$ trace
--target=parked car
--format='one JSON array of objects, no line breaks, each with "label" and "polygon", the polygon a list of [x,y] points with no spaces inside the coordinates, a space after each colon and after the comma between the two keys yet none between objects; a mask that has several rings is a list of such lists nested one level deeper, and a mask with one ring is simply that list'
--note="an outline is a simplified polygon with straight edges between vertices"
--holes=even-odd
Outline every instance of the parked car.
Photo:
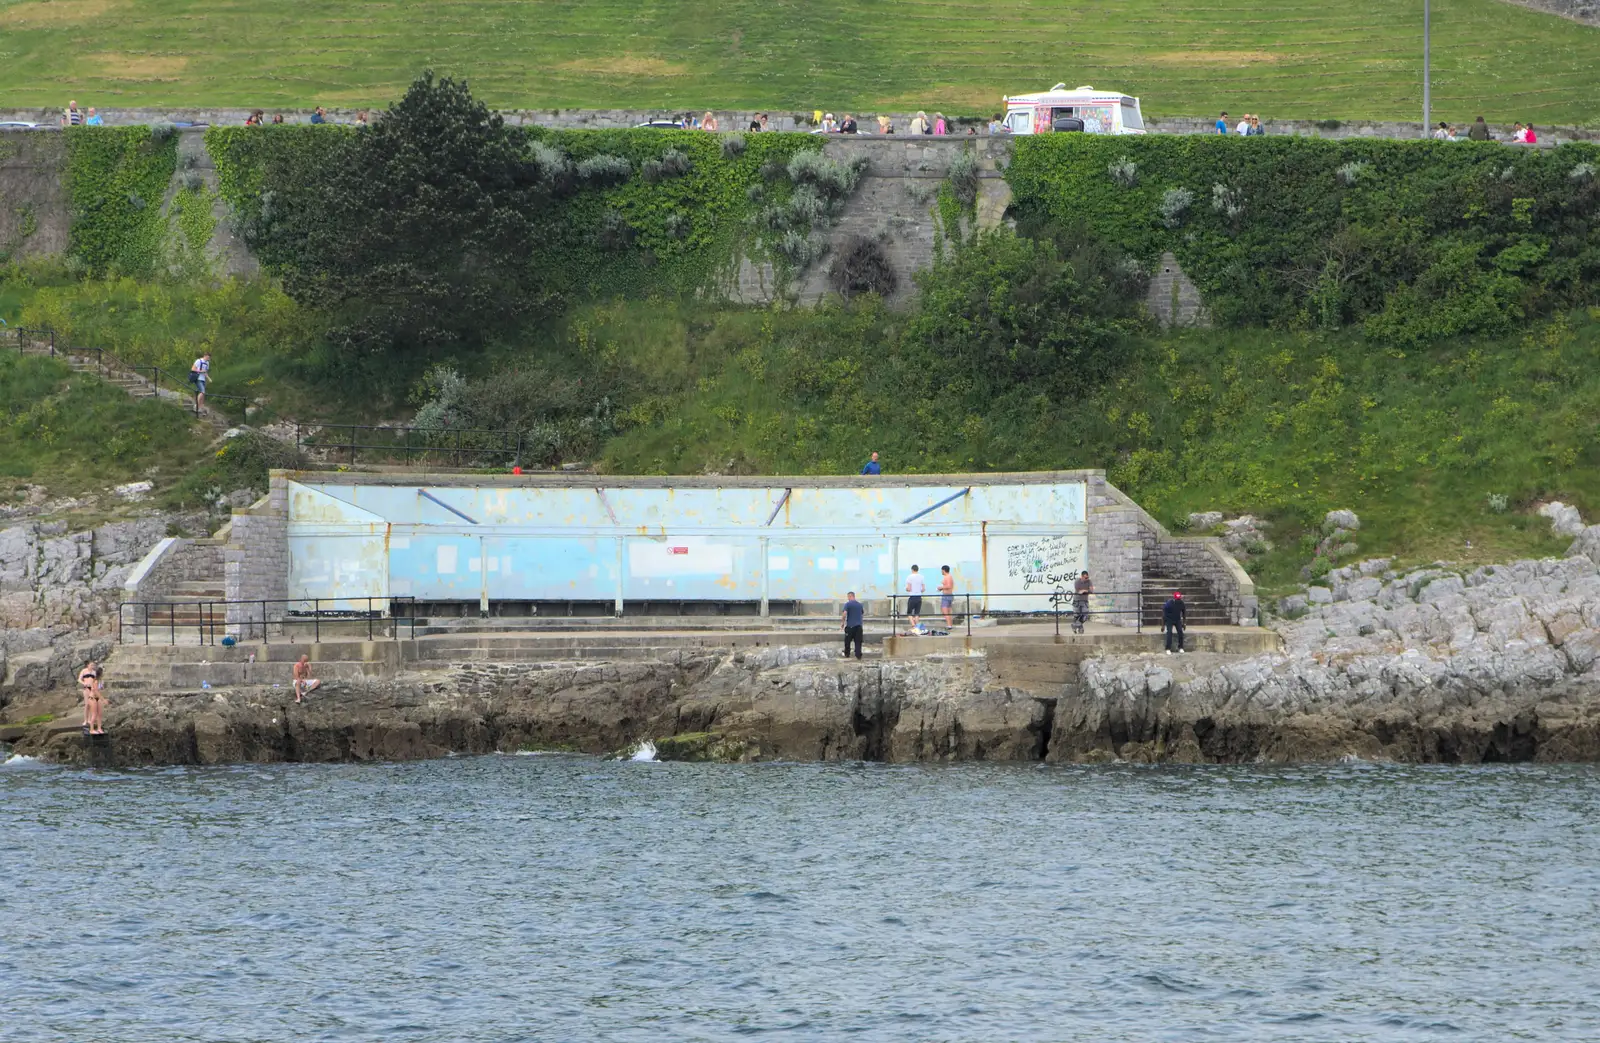
[{"label": "parked car", "polygon": [[0,121],[0,130],[26,130],[37,129],[41,126],[36,123],[23,121]]},{"label": "parked car", "polygon": [[685,124],[680,121],[665,119],[654,119],[637,125],[637,128],[676,129],[684,129]]}]

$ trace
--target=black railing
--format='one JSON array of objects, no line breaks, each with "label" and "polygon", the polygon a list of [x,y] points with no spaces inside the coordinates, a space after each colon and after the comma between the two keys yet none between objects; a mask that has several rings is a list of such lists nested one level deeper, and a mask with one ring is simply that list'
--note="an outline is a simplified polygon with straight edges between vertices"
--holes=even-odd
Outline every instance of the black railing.
[{"label": "black railing", "polygon": [[296,446],[303,452],[324,457],[330,462],[357,463],[362,453],[410,464],[422,460],[445,458],[456,467],[475,462],[487,466],[509,467],[521,465],[524,448],[522,432],[507,430],[433,428],[357,425],[296,425]]},{"label": "black railing", "polygon": [[[201,414],[196,388],[188,382],[187,375],[179,376],[160,367],[132,365],[104,348],[58,344],[56,331],[48,328],[0,327],[0,339],[11,333],[20,354],[36,353],[56,357],[94,358],[96,375],[108,378],[119,371],[129,373],[148,383],[151,388],[148,396],[133,388],[127,390],[135,397],[162,397],[163,390],[172,398],[188,401],[188,406],[197,416]],[[207,407],[222,406],[217,411],[243,419],[249,401],[246,397],[215,394],[207,391]]]},{"label": "black railing", "polygon": [[[252,642],[268,643],[273,627],[283,637],[289,625],[311,626],[314,642],[320,642],[323,627],[349,626],[358,636],[364,624],[367,641],[379,637],[380,622],[389,624],[389,638],[399,639],[402,622],[407,628],[407,638],[415,639],[416,622],[415,599],[409,596],[380,597],[218,600],[175,602],[122,602],[118,604],[117,643],[150,643],[177,645],[181,636],[195,635],[200,645],[217,645],[231,635],[236,643]],[[365,609],[347,607],[364,601]]]},{"label": "black railing", "polygon": [[[964,626],[966,635],[971,637],[971,622],[975,615],[980,618],[1045,619],[1053,622],[1056,636],[1060,635],[1063,618],[1072,632],[1081,633],[1088,622],[1110,618],[1133,616],[1135,633],[1142,633],[1141,595],[1137,591],[1098,591],[1081,596],[1070,590],[1058,588],[1049,591],[1009,592],[970,592],[953,594],[950,607],[951,627]],[[940,600],[945,596],[937,593],[920,595],[890,594],[892,636],[900,636],[901,620],[910,620],[904,605],[911,597],[921,597],[920,621],[943,622],[946,608]],[[1023,607],[991,608],[990,601],[1002,599],[1023,602]],[[1130,603],[1128,607],[1119,607],[1119,600]],[[973,605],[975,599],[980,603],[975,613]]]}]

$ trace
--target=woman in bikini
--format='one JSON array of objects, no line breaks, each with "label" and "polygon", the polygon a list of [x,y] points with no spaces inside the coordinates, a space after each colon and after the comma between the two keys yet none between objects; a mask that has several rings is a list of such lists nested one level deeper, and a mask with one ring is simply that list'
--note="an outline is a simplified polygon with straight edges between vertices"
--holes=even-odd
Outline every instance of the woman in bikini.
[{"label": "woman in bikini", "polygon": [[83,728],[85,735],[104,735],[103,712],[106,700],[101,679],[102,673],[95,661],[89,661],[79,673],[78,680],[81,688],[85,706]]}]

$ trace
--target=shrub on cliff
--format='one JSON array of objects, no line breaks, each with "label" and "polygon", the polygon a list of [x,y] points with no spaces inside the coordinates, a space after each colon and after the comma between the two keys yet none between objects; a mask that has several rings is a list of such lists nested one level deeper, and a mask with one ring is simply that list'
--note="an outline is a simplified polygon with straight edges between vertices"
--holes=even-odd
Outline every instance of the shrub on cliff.
[{"label": "shrub on cliff", "polygon": [[1125,354],[1123,339],[1140,328],[1140,296],[1129,292],[1125,283],[1132,273],[1111,253],[1085,246],[1067,257],[1056,238],[1022,238],[1006,228],[984,233],[939,259],[918,281],[922,291],[919,309],[906,326],[903,351],[920,369],[957,394],[977,401],[1017,389],[1055,394],[1092,388],[1117,368]]},{"label": "shrub on cliff", "polygon": [[262,216],[246,230],[252,244],[281,271],[286,289],[298,302],[331,314],[330,341],[348,353],[429,352],[479,340],[507,327],[539,305],[537,274],[526,262],[532,215],[550,200],[557,178],[571,167],[553,148],[529,149],[460,82],[428,73],[365,132],[341,136],[315,169],[267,170]]}]

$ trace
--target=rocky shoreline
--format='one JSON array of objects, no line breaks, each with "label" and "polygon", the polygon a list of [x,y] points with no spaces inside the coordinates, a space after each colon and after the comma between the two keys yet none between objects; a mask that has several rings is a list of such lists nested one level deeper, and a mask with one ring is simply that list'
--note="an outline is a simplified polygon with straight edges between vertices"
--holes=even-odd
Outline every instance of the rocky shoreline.
[{"label": "rocky shoreline", "polygon": [[386,760],[537,749],[616,755],[650,739],[664,758],[731,760],[815,760],[1210,763],[1309,762],[1354,758],[1426,763],[1600,761],[1600,530],[1564,516],[1555,521],[1576,537],[1567,557],[1461,570],[1444,563],[1398,572],[1382,559],[1332,571],[1324,584],[1279,602],[1282,652],[1251,656],[1143,654],[1087,660],[1069,683],[1014,682],[981,654],[841,661],[834,645],[682,653],[670,661],[460,664],[385,681],[338,682],[295,707],[287,688],[257,687],[115,697],[108,714],[109,739],[91,743],[78,732],[75,715],[19,730],[14,751],[60,762],[117,766],[245,762]]}]

